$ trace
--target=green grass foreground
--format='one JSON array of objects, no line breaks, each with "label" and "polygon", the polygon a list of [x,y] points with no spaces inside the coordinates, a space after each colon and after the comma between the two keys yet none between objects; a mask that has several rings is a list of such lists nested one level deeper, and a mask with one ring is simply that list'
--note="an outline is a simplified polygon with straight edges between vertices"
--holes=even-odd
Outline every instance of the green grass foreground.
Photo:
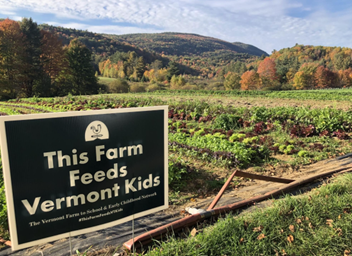
[{"label": "green grass foreground", "polygon": [[145,255],[230,255],[284,255],[288,256],[299,255],[350,255],[352,248],[352,174],[346,174],[337,177],[330,182],[306,194],[298,196],[287,196],[283,199],[275,200],[271,207],[241,216],[228,215],[225,219],[221,219],[213,226],[207,228],[194,237],[190,235],[189,239],[179,239],[171,238],[154,248]]}]

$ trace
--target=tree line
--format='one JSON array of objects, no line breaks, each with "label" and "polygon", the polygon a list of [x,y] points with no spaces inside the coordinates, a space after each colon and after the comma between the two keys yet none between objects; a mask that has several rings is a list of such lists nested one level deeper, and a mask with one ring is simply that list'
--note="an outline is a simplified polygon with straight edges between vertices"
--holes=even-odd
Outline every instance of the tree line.
[{"label": "tree line", "polygon": [[233,63],[219,70],[218,74],[218,78],[223,79],[225,88],[228,90],[236,89],[249,90],[263,90],[312,89],[337,88],[352,87],[352,49],[344,47],[303,46],[298,44],[291,48],[286,48],[279,51],[274,50],[270,57],[263,57],[253,62],[246,65],[239,62]]},{"label": "tree line", "polygon": [[54,34],[39,28],[36,22],[29,18],[24,18],[19,22],[8,19],[0,21],[0,95],[1,99],[21,97],[44,96],[62,96],[70,93],[74,95],[98,93],[99,87],[94,70],[91,64],[92,58],[91,51],[83,44],[77,40],[72,40],[69,45],[64,47],[62,41]]},{"label": "tree line", "polygon": [[175,62],[170,61],[167,65],[162,61],[158,59],[149,64],[145,63],[143,56],[138,56],[135,51],[123,52],[118,51],[106,60],[99,63],[99,73],[104,77],[125,79],[126,80],[138,82],[166,82],[170,81],[173,76],[181,74],[180,70],[179,65]]}]

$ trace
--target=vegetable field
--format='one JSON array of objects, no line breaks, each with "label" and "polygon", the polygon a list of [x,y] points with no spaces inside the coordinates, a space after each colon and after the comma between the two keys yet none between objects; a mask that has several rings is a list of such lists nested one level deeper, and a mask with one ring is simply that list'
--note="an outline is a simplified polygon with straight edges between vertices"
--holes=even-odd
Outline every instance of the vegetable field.
[{"label": "vegetable field", "polygon": [[[189,92],[187,96],[192,96],[193,100],[176,101],[154,97],[152,93],[133,95],[129,94],[85,96],[69,96],[61,98],[26,98],[0,102],[0,115],[11,115],[68,111],[79,111],[164,105],[169,105],[168,122],[169,126],[169,171],[170,205],[180,205],[195,198],[211,197],[217,192],[234,168],[245,169],[249,172],[284,177],[286,173],[298,171],[302,166],[326,159],[352,152],[351,140],[352,128],[352,110],[344,111],[332,108],[288,107],[277,107],[273,108],[261,107],[238,107],[234,105],[225,105],[198,100],[195,92]],[[2,187],[0,221],[1,237],[8,237],[7,226],[6,203]],[[230,189],[235,189],[241,186],[246,186],[247,179],[236,177],[231,184]],[[296,93],[292,92],[282,93],[291,97],[314,97],[313,93],[301,91]],[[281,93],[258,92],[257,98],[268,97],[275,94],[279,99]],[[336,93],[344,100],[351,92],[347,89],[345,94]],[[330,92],[326,91],[325,97],[330,97]],[[323,96],[318,96],[314,99],[318,100]],[[321,95],[325,92],[319,91]]]}]

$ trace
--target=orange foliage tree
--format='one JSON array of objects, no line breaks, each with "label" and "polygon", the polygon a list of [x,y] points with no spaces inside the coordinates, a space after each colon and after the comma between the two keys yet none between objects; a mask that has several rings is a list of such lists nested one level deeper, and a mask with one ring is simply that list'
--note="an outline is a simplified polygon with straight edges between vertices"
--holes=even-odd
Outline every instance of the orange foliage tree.
[{"label": "orange foliage tree", "polygon": [[261,88],[266,88],[276,86],[274,85],[278,84],[278,76],[276,72],[276,66],[275,62],[271,58],[267,57],[259,64],[257,73],[259,74],[261,84]]},{"label": "orange foliage tree", "polygon": [[43,30],[41,31],[42,37],[42,42],[41,49],[42,53],[41,56],[41,61],[43,65],[43,69],[45,73],[49,75],[53,82],[56,79],[62,70],[68,67],[68,63],[63,46],[62,41],[58,37],[51,33]]},{"label": "orange foliage tree", "polygon": [[257,90],[261,88],[259,79],[259,75],[253,70],[249,70],[251,71],[246,71],[246,72],[242,74],[240,83],[241,85],[241,90]]},{"label": "orange foliage tree", "polygon": [[349,68],[345,70],[339,70],[337,74],[338,78],[339,87],[351,87],[352,85],[352,69],[350,68]]},{"label": "orange foliage tree", "polygon": [[324,66],[319,66],[316,71],[315,74],[315,87],[321,89],[323,88],[338,87],[337,74],[334,72],[328,69],[323,67]]},{"label": "orange foliage tree", "polygon": [[6,19],[0,22],[0,79],[1,95],[3,96],[12,97],[16,90],[22,85],[23,81],[23,71],[25,70],[26,66],[24,62],[24,56],[25,52],[24,43],[24,38],[22,33],[20,27],[19,23],[12,20]]}]

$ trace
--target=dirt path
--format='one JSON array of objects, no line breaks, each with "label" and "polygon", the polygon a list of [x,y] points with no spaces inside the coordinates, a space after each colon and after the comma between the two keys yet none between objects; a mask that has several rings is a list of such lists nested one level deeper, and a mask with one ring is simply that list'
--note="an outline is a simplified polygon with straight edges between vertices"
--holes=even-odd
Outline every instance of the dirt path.
[{"label": "dirt path", "polygon": [[210,103],[214,103],[228,106],[245,107],[264,106],[269,108],[276,107],[285,107],[289,106],[293,107],[310,106],[313,108],[323,108],[327,107],[332,108],[343,110],[347,110],[352,108],[352,102],[348,101],[324,100],[315,100],[289,99],[271,98],[249,97],[220,96],[210,95],[212,96],[199,96],[195,95],[189,96],[182,96],[150,95],[139,95],[137,94],[133,97],[147,97],[156,98],[164,100],[186,101],[203,100]]}]

